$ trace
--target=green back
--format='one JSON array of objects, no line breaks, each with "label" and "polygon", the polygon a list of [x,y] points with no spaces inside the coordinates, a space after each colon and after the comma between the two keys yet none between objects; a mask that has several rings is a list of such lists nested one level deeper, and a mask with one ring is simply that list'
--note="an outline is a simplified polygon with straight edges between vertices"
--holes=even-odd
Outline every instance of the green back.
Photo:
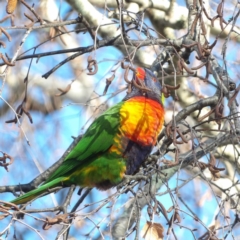
[{"label": "green back", "polygon": [[76,168],[82,167],[88,165],[98,157],[98,154],[101,154],[105,152],[110,148],[113,143],[113,139],[116,134],[119,130],[120,124],[120,118],[119,114],[121,106],[122,106],[123,102],[121,102],[109,109],[96,119],[87,130],[83,137],[73,149],[67,156],[64,161],[59,167],[45,182],[46,183],[50,182],[56,178],[65,176],[67,177],[71,172],[76,170]]}]

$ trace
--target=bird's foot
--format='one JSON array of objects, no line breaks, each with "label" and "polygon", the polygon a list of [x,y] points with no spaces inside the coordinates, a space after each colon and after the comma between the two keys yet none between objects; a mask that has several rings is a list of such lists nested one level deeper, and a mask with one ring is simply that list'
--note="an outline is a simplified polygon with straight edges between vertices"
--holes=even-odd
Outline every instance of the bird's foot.
[{"label": "bird's foot", "polygon": [[137,174],[135,175],[124,175],[123,179],[129,181],[129,182],[133,180],[143,180],[147,181],[148,179],[148,177],[141,174]]},{"label": "bird's foot", "polygon": [[137,175],[124,175],[122,182],[119,184],[118,184],[117,188],[118,190],[122,188],[124,186],[128,184],[132,181],[137,181],[142,180],[147,181],[148,179],[148,177],[140,174],[135,174]]}]

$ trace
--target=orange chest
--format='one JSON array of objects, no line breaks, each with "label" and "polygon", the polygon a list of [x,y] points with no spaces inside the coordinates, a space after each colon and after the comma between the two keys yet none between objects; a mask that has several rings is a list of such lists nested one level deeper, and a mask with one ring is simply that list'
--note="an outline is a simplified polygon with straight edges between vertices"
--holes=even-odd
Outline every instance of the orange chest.
[{"label": "orange chest", "polygon": [[134,97],[136,98],[130,99],[123,104],[120,110],[120,127],[122,135],[133,141],[138,143],[142,145],[153,145],[157,142],[157,137],[162,128],[164,120],[164,110],[162,105],[156,101],[142,97]]}]

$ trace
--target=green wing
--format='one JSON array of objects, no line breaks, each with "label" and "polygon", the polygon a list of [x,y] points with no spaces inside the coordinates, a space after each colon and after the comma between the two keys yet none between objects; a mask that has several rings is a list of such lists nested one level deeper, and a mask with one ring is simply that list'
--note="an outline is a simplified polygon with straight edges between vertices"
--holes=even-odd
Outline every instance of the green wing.
[{"label": "green wing", "polygon": [[72,171],[76,170],[76,168],[89,163],[89,161],[93,161],[99,154],[103,153],[109,149],[113,143],[113,139],[118,131],[120,126],[120,120],[119,116],[121,107],[123,103],[121,102],[109,109],[96,119],[87,130],[83,137],[73,149],[67,156],[64,161],[54,173],[47,179],[45,183],[47,183],[59,177],[66,176]]}]

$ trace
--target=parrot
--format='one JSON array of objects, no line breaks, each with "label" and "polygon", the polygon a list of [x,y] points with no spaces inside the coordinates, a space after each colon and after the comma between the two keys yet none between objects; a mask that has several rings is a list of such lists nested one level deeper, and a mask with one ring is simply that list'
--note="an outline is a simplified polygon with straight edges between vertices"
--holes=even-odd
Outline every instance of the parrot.
[{"label": "parrot", "polygon": [[100,190],[106,190],[116,186],[123,181],[124,176],[136,174],[140,167],[151,152],[157,141],[157,137],[163,127],[164,119],[164,109],[161,96],[162,86],[153,72],[147,68],[136,67],[133,76],[133,80],[137,84],[132,84],[132,91],[125,96],[122,101],[107,110],[101,115],[93,121],[83,136],[72,150],[71,150],[62,163],[48,178],[45,182],[37,188],[28,192],[10,202],[18,205],[19,204],[24,204],[36,198],[44,193],[48,193],[48,190],[58,186],[69,187],[72,185],[77,185],[83,188],[86,187],[91,188],[95,187]]}]

